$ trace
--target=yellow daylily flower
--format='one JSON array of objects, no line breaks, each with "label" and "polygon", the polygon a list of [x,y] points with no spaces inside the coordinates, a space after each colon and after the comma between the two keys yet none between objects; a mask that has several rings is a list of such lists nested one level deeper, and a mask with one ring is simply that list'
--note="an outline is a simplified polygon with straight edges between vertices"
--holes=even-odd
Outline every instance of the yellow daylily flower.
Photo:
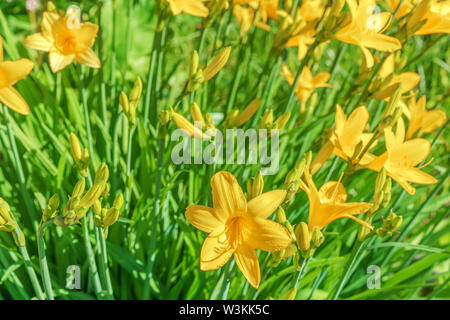
[{"label": "yellow daylily flower", "polygon": [[[238,21],[241,29],[241,34],[246,34],[250,30],[253,23],[259,28],[268,31],[272,30],[268,23],[268,19],[278,20],[278,16],[277,12],[279,4],[279,0],[254,0],[252,1],[244,0],[242,1],[234,1],[233,13]],[[244,7],[244,5],[248,4],[248,7]]]},{"label": "yellow daylily flower", "polygon": [[[348,118],[341,107],[337,104],[336,108],[335,121],[335,127],[331,134],[329,141],[323,146],[314,159],[311,165],[311,170],[312,174],[315,174],[329,158],[333,154],[347,161],[360,154],[355,154],[357,146],[360,144],[359,152],[363,150],[372,138],[373,134],[371,133],[363,133],[369,119],[369,112],[365,106],[360,106],[353,111]],[[375,159],[375,156],[368,152],[367,151],[359,162],[361,165],[369,163]],[[374,147],[377,143],[372,143]]]},{"label": "yellow daylily flower", "polygon": [[359,46],[364,55],[367,67],[370,68],[374,65],[374,60],[372,55],[368,48],[370,48],[386,52],[392,52],[401,49],[401,44],[399,40],[393,37],[388,36],[382,33],[389,25],[391,18],[391,14],[387,12],[378,13],[374,13],[376,6],[376,0],[360,0],[358,4],[355,0],[346,0],[350,10],[351,17],[350,22],[335,34],[334,38],[347,43]]},{"label": "yellow daylily flower", "polygon": [[4,104],[12,110],[24,115],[29,115],[30,109],[27,103],[16,89],[13,88],[13,85],[28,75],[31,71],[34,65],[33,62],[28,59],[20,59],[16,61],[3,61],[3,44],[1,36],[0,39],[0,102]]},{"label": "yellow daylily flower", "polygon": [[268,218],[282,203],[286,195],[286,190],[274,190],[263,194],[247,202],[243,192],[236,179],[231,173],[222,171],[215,174],[211,180],[213,208],[199,205],[192,205],[187,207],[185,214],[188,221],[197,228],[209,234],[204,241],[200,256],[200,269],[204,271],[209,270],[215,270],[223,266],[233,254],[237,265],[245,277],[253,287],[258,288],[260,281],[260,272],[258,258],[255,249],[266,251],[279,251],[288,247],[293,241],[286,228]]},{"label": "yellow daylily flower", "polygon": [[[450,33],[450,5],[449,1],[433,0],[423,0],[418,6],[408,21],[407,28],[409,32],[414,32],[415,35],[423,35],[439,33]],[[426,20],[425,24],[415,31],[418,25],[425,20]]]},{"label": "yellow daylily flower", "polygon": [[429,141],[419,138],[405,141],[405,128],[403,120],[400,118],[397,124],[396,134],[392,133],[392,128],[385,128],[385,142],[387,151],[378,157],[366,167],[370,169],[379,172],[384,167],[388,175],[405,189],[412,196],[415,192],[415,188],[410,185],[409,182],[421,184],[433,184],[437,182],[435,178],[419,169],[425,167],[415,167],[429,156],[431,146]]},{"label": "yellow daylily flower", "polygon": [[[306,108],[306,103],[309,99],[314,90],[318,88],[332,88],[333,86],[327,82],[331,76],[328,72],[320,72],[314,76],[312,74],[308,66],[305,66],[301,72],[299,81],[295,90],[297,97],[301,104],[301,112],[304,112]],[[283,63],[281,74],[291,86],[294,83],[295,79],[294,75],[290,71],[288,67]]]},{"label": "yellow daylily flower", "polygon": [[436,129],[444,125],[447,120],[447,114],[442,110],[426,110],[426,97],[422,96],[417,102],[415,97],[411,97],[408,103],[408,107],[411,115],[406,135],[406,139],[410,139],[420,128],[422,133],[428,133],[432,132]]},{"label": "yellow daylily flower", "polygon": [[313,44],[315,40],[316,30],[314,29],[308,29],[304,31],[303,31],[299,34],[289,39],[286,44],[286,47],[298,47],[297,59],[302,60],[305,56],[308,50],[309,46]]},{"label": "yellow daylily flower", "polygon": [[367,211],[371,208],[372,204],[363,202],[347,203],[347,194],[343,185],[338,181],[330,181],[326,183],[318,190],[315,185],[310,172],[310,168],[306,166],[304,173],[306,184],[302,181],[300,181],[300,188],[305,191],[309,199],[309,206],[308,227],[310,232],[314,231],[315,228],[322,229],[329,224],[334,221],[341,218],[349,218],[371,229],[374,229],[371,225],[355,216],[363,213]]},{"label": "yellow daylily flower", "polygon": [[167,0],[169,4],[171,11],[174,16],[184,12],[190,15],[204,18],[208,16],[210,10],[204,5],[202,0]]},{"label": "yellow daylily flower", "polygon": [[40,51],[49,52],[49,62],[52,72],[56,73],[72,63],[74,60],[89,67],[96,68],[100,68],[101,63],[95,52],[92,50],[98,30],[98,25],[88,22],[80,23],[77,12],[69,11],[64,15],[55,10],[44,12],[41,24],[41,32],[28,36],[23,43],[29,47]]}]

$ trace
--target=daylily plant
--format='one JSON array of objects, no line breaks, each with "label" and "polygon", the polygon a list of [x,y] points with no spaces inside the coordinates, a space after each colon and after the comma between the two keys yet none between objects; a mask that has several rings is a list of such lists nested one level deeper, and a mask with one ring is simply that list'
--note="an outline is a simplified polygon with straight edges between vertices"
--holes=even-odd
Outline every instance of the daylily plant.
[{"label": "daylily plant", "polygon": [[209,12],[208,8],[204,5],[202,0],[166,0],[169,4],[171,11],[173,15],[178,15],[184,12],[193,16],[203,17],[204,18],[208,16]]},{"label": "daylily plant", "polygon": [[260,271],[258,259],[255,249],[267,251],[277,251],[285,249],[292,243],[292,239],[286,228],[268,218],[282,203],[286,195],[286,190],[274,190],[263,194],[247,202],[243,192],[236,179],[231,173],[222,171],[215,174],[211,180],[213,207],[193,205],[187,207],[185,215],[189,222],[200,230],[209,233],[203,244],[200,256],[200,270],[215,270],[223,266],[233,254],[237,265],[252,286],[258,288],[260,281]]},{"label": "daylily plant", "polygon": [[428,133],[432,132],[436,129],[444,125],[447,120],[447,116],[445,112],[441,110],[426,110],[426,98],[427,97],[423,96],[416,101],[415,97],[411,97],[408,103],[408,107],[411,114],[407,132],[405,138],[410,139],[420,128],[422,133]]}]

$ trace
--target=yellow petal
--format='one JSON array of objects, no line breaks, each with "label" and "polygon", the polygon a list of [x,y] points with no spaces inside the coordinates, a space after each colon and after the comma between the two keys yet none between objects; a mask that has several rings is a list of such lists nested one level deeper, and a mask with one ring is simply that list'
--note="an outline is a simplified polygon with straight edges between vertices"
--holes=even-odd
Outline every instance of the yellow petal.
[{"label": "yellow petal", "polygon": [[251,118],[257,111],[261,104],[262,100],[258,98],[257,98],[253,100],[249,103],[249,104],[237,117],[234,122],[234,126],[239,126],[243,124]]},{"label": "yellow petal", "polygon": [[42,33],[36,33],[34,34],[29,36],[25,38],[24,43],[27,46],[33,49],[48,52],[52,48],[53,44],[45,37],[44,37]]},{"label": "yellow petal", "polygon": [[259,264],[256,252],[253,248],[245,245],[241,245],[234,254],[235,260],[237,265],[245,277],[254,288],[258,288],[260,281],[260,273]]},{"label": "yellow petal", "polygon": [[96,68],[100,68],[101,64],[101,63],[95,52],[90,48],[89,48],[83,52],[77,54],[75,58],[76,61],[89,67]]},{"label": "yellow petal", "polygon": [[187,207],[185,214],[188,221],[197,228],[205,232],[210,233],[221,226],[225,221],[221,221],[215,214],[213,209],[209,207],[197,205],[192,205]]},{"label": "yellow petal", "polygon": [[28,59],[21,59],[16,61],[10,61],[0,62],[0,87],[5,87],[13,85],[28,75],[31,71],[33,69],[34,63]]},{"label": "yellow petal", "polygon": [[406,167],[415,166],[421,162],[427,157],[430,152],[431,145],[429,141],[424,139],[419,138],[417,139],[409,140],[394,149],[389,151],[390,161],[398,164],[398,166]]},{"label": "yellow petal", "polygon": [[[363,132],[369,118],[369,112],[365,106],[360,106],[352,112],[346,122],[342,132],[338,138],[341,145],[344,149],[346,151],[354,152],[354,149],[357,144],[361,140],[361,136]],[[352,154],[348,154],[348,152],[345,152],[348,156],[352,156]]]},{"label": "yellow petal", "polygon": [[422,184],[432,184],[437,183],[437,179],[432,176],[424,172],[417,168],[410,168],[402,170],[401,175],[405,180],[415,183]]},{"label": "yellow petal", "polygon": [[0,62],[4,61],[3,60],[3,41],[1,35],[0,37]]},{"label": "yellow petal", "polygon": [[60,19],[61,17],[58,13],[45,11],[43,14],[43,16],[41,24],[41,31],[44,37],[45,36],[49,40],[53,39],[53,31],[52,27],[56,21]]},{"label": "yellow petal", "polygon": [[98,29],[98,25],[92,23],[86,22],[81,25],[79,29],[75,29],[74,28],[73,33],[75,37],[80,51],[83,51],[93,46],[96,36],[97,38]]},{"label": "yellow petal", "polygon": [[29,114],[30,110],[28,105],[19,92],[18,92],[12,87],[7,87],[3,88],[0,88],[0,101],[11,109],[21,114],[25,115]]},{"label": "yellow petal", "polygon": [[327,83],[331,76],[328,72],[320,72],[313,77],[313,82],[314,86],[318,88],[321,87],[327,87],[332,88],[332,85]]},{"label": "yellow petal", "polygon": [[245,225],[245,230],[249,233],[245,234],[244,242],[249,246],[253,248],[265,251],[279,251],[288,247],[292,243],[292,239],[285,227],[278,223],[264,218],[256,217],[252,219],[248,219],[248,221]]},{"label": "yellow petal", "polygon": [[247,212],[247,205],[245,197],[235,177],[230,172],[220,171],[211,178],[211,183],[213,203],[214,208],[218,217],[223,217],[227,218],[235,214],[242,214]]},{"label": "yellow petal", "polygon": [[399,40],[393,37],[388,36],[383,34],[372,34],[374,35],[364,36],[363,38],[362,45],[365,47],[387,52],[392,52],[401,49],[401,44]]},{"label": "yellow petal", "polygon": [[68,55],[64,55],[59,52],[59,51],[55,50],[51,50],[49,54],[49,61],[50,67],[53,73],[55,73],[63,69],[67,66],[71,64],[75,58],[75,55],[72,54]]},{"label": "yellow petal", "polygon": [[201,249],[200,260],[200,269],[204,271],[211,270],[215,270],[223,266],[229,259],[235,250],[230,246],[227,239],[223,232],[217,231],[218,235],[216,234],[211,234],[205,239]]},{"label": "yellow petal", "polygon": [[207,81],[213,77],[224,67],[228,60],[231,51],[231,47],[230,46],[221,50],[212,60],[203,71],[204,81]]},{"label": "yellow petal", "polygon": [[257,217],[266,218],[270,216],[281,204],[284,200],[286,196],[286,190],[275,190],[264,193],[248,202],[247,207],[247,212],[251,215]]},{"label": "yellow petal", "polygon": [[367,68],[372,68],[374,64],[374,59],[370,51],[365,47],[361,45],[359,46],[362,51],[363,52],[366,65]]},{"label": "yellow petal", "polygon": [[323,210],[323,216],[322,223],[320,227],[321,228],[336,220],[344,217],[348,217],[361,214],[369,210],[373,205],[369,203],[360,202],[362,203],[347,203],[333,204],[323,205],[322,212]]},{"label": "yellow petal", "polygon": [[441,110],[432,110],[426,112],[425,116],[422,121],[422,131],[423,133],[427,133],[431,132],[440,127],[444,125],[447,120],[447,116],[445,112]]}]

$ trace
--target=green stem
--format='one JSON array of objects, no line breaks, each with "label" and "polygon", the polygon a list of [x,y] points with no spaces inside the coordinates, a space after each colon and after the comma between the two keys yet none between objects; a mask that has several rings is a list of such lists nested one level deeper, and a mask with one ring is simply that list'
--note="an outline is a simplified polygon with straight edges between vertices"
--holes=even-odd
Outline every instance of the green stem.
[{"label": "green stem", "polygon": [[40,267],[43,279],[44,288],[48,300],[54,300],[54,295],[51,283],[51,280],[47,261],[46,254],[46,250],[44,238],[44,234],[45,230],[51,223],[51,221],[47,221],[49,222],[43,224],[38,230],[37,234],[38,242],[38,251]]},{"label": "green stem", "polygon": [[[27,250],[25,245],[23,246],[19,246],[19,249],[23,258],[25,265],[26,269],[34,290],[39,300],[45,300],[45,297],[43,293],[35,272],[32,266],[32,264]],[[18,240],[21,236],[21,233],[18,226],[14,231],[15,234]]]},{"label": "green stem", "polygon": [[147,261],[147,275],[143,293],[143,299],[145,300],[149,299],[150,295],[150,280],[153,269],[154,257],[154,253],[156,246],[156,232],[157,220],[159,211],[160,203],[161,179],[162,177],[163,161],[165,149],[165,139],[159,139],[159,148],[157,164],[157,175],[156,179],[155,200],[153,211],[151,236],[150,239],[150,243]]},{"label": "green stem", "polygon": [[87,217],[86,215],[82,222],[83,235],[84,239],[85,247],[87,253],[90,270],[93,277],[94,282],[94,286],[96,293],[97,297],[99,298],[103,296],[102,288],[99,275],[97,268],[94,254],[91,243],[90,243],[88,226],[87,223]]},{"label": "green stem", "polygon": [[101,266],[103,270],[104,278],[104,283],[106,284],[106,288],[108,296],[111,299],[115,298],[114,297],[112,285],[108,263],[107,251],[105,237],[104,231],[102,228],[98,228],[100,233],[101,262]]},{"label": "green stem", "polygon": [[[126,169],[126,176],[129,180],[130,178],[131,172],[131,168],[132,142],[133,134],[135,129],[133,127],[130,131],[129,129],[128,146],[127,158]],[[125,211],[128,211],[129,209],[131,194],[129,183],[126,184],[125,195]]]}]

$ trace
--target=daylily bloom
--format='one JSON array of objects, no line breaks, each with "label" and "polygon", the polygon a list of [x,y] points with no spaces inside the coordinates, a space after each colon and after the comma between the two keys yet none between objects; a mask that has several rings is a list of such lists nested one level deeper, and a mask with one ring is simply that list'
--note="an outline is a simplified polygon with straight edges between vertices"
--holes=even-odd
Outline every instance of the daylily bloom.
[{"label": "daylily bloom", "polygon": [[[295,92],[301,104],[301,112],[305,112],[306,104],[314,90],[318,88],[326,88],[324,87],[332,88],[331,84],[327,83],[331,76],[328,72],[320,72],[314,76],[312,74],[308,66],[305,66],[300,74],[300,78],[297,85]],[[283,63],[281,74],[291,86],[294,84],[295,78],[287,66]]]},{"label": "daylily bloom", "polygon": [[372,204],[363,202],[347,203],[347,194],[343,185],[338,181],[330,181],[326,183],[318,190],[315,185],[310,172],[309,167],[306,167],[304,173],[306,184],[302,181],[300,181],[300,188],[306,192],[309,199],[309,206],[308,227],[310,232],[314,231],[315,228],[322,229],[329,224],[334,221],[341,218],[350,218],[367,227],[372,229],[371,225],[355,216],[363,213],[367,211],[371,208]]},{"label": "daylily bloom", "polygon": [[78,13],[73,10],[69,10],[65,15],[56,10],[43,12],[43,19],[41,23],[41,32],[28,36],[24,42],[28,47],[42,51],[49,52],[49,62],[51,70],[55,73],[70,65],[74,60],[89,67],[96,68],[100,68],[101,63],[96,54],[91,48],[94,44],[98,29],[98,25],[87,22],[81,23],[78,16]]},{"label": "daylily bloom", "polygon": [[298,47],[297,59],[302,60],[305,56],[308,50],[309,46],[313,44],[315,40],[316,30],[312,29],[308,29],[308,30],[303,31],[299,34],[289,39],[286,44],[286,47]]},{"label": "daylily bloom", "polygon": [[245,277],[253,287],[258,288],[260,281],[260,272],[258,258],[255,249],[267,251],[279,251],[288,247],[293,241],[286,228],[268,218],[282,203],[286,195],[286,190],[274,190],[263,194],[247,202],[243,192],[236,179],[231,173],[222,171],[215,174],[211,180],[213,207],[194,205],[188,206],[185,213],[187,219],[192,225],[205,232],[209,233],[203,244],[200,256],[200,270],[215,270],[223,266],[233,254],[237,265]]},{"label": "daylily bloom", "polygon": [[429,156],[431,146],[428,140],[419,138],[405,141],[405,128],[403,120],[400,118],[397,124],[396,134],[392,133],[392,128],[385,128],[385,134],[386,152],[381,155],[368,165],[367,168],[379,172],[384,167],[388,175],[397,182],[412,196],[415,192],[415,188],[410,185],[409,182],[421,184],[433,184],[437,182],[435,178],[419,169],[425,166],[415,167]]},{"label": "daylily bloom", "polygon": [[426,97],[422,96],[417,102],[415,97],[411,97],[408,103],[408,106],[411,114],[407,132],[405,138],[410,139],[420,128],[422,133],[429,133],[440,127],[445,124],[447,120],[447,116],[445,112],[441,110],[426,110]]},{"label": "daylily bloom", "polygon": [[31,71],[34,65],[33,62],[28,59],[20,59],[16,61],[3,61],[3,44],[1,36],[0,38],[0,101],[11,109],[21,114],[26,115],[30,113],[30,109],[27,103],[20,94],[20,93],[13,88],[13,85],[28,75]]},{"label": "daylily bloom", "polygon": [[208,16],[209,12],[208,8],[204,5],[202,0],[167,0],[169,4],[171,11],[173,15],[178,15],[183,12],[184,12],[193,16],[202,17],[204,18]]},{"label": "daylily bloom", "polygon": [[[409,32],[414,32],[415,35],[423,35],[439,33],[450,33],[450,5],[449,1],[431,0],[423,0],[418,6],[408,21],[407,28]],[[420,23],[425,20],[426,20],[425,24],[419,28],[419,30],[414,31]]]},{"label": "daylily bloom", "polygon": [[376,99],[385,100],[391,97],[397,88],[398,84],[402,85],[401,86],[401,92],[402,94],[406,93],[410,91],[417,86],[420,81],[420,77],[418,73],[412,72],[406,72],[394,75],[391,77],[385,79],[387,80],[383,82],[381,86],[373,96]]},{"label": "daylily bloom", "polygon": [[382,33],[388,26],[392,17],[389,12],[373,13],[376,7],[376,0],[360,0],[358,4],[355,0],[346,0],[347,3],[350,9],[351,19],[349,23],[335,34],[334,38],[347,43],[359,46],[365,57],[367,67],[370,68],[374,65],[374,60],[372,55],[368,48],[370,48],[386,52],[392,52],[401,49],[401,44],[398,39],[382,34]]},{"label": "daylily bloom", "polygon": [[[311,173],[315,174],[329,158],[333,154],[347,161],[351,159],[354,156],[357,145],[363,143],[359,151],[360,152],[364,149],[371,139],[373,135],[372,133],[363,133],[369,118],[369,112],[365,106],[360,106],[353,111],[348,118],[341,107],[337,104],[336,108],[335,121],[335,127],[331,134],[329,141],[323,146],[314,159],[311,165]],[[359,163],[362,164],[366,164],[374,160],[375,156],[366,151]],[[374,141],[373,146],[377,145]]]}]

